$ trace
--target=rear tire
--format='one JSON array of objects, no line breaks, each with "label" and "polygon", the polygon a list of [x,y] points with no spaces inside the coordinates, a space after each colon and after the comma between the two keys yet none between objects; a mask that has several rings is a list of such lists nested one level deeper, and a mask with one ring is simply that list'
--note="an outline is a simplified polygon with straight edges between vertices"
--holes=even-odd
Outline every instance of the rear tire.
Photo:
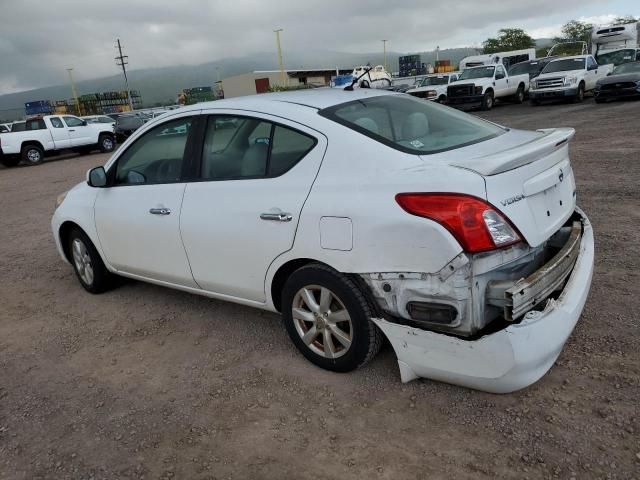
[{"label": "rear tire", "polygon": [[20,156],[15,155],[7,156],[9,155],[4,155],[0,157],[0,163],[6,167],[13,167],[17,166],[20,162],[21,159]]},{"label": "rear tire", "polygon": [[70,255],[70,259],[77,277],[84,289],[93,294],[98,294],[109,290],[112,286],[114,277],[106,268],[99,254],[88,236],[80,228],[74,228],[70,233],[68,240],[68,246]]},{"label": "rear tire", "polygon": [[370,320],[374,315],[371,306],[356,283],[349,277],[324,265],[313,263],[296,270],[287,280],[282,291],[282,314],[286,329],[295,346],[310,361],[321,368],[337,372],[348,372],[363,366],[377,354],[382,344],[383,336],[375,324]]},{"label": "rear tire", "polygon": [[115,147],[115,140],[113,136],[108,134],[102,134],[99,136],[99,140],[98,144],[101,152],[104,153],[109,153],[113,151]]},{"label": "rear tire", "polygon": [[514,97],[514,102],[517,104],[521,104],[524,102],[525,96],[524,88],[521,84],[518,88],[516,93]]},{"label": "rear tire", "polygon": [[27,145],[22,148],[21,152],[21,156],[22,160],[29,164],[34,165],[38,164],[42,162],[44,158],[44,154],[43,149],[36,145]]},{"label": "rear tire", "polygon": [[584,101],[585,91],[585,87],[583,83],[580,83],[577,94],[576,95],[573,99],[573,103],[581,103]]},{"label": "rear tire", "polygon": [[482,110],[487,111],[492,109],[494,104],[494,96],[493,91],[487,91],[484,95],[481,106]]}]

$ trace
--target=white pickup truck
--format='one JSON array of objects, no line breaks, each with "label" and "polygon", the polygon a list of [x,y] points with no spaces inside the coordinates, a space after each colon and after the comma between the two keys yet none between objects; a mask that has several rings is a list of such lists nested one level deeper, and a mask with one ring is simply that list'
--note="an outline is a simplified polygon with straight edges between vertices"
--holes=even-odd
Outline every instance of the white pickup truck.
[{"label": "white pickup truck", "polygon": [[592,55],[578,55],[580,56],[561,57],[551,61],[544,68],[538,77],[531,82],[529,96],[531,104],[536,105],[548,100],[570,99],[576,102],[583,102],[585,93],[594,89],[598,80],[604,78],[612,71],[613,65],[599,65]]},{"label": "white pickup truck", "polygon": [[430,74],[423,78],[415,87],[408,90],[404,93],[417,97],[441,103],[446,103],[447,86],[458,79],[459,72],[451,72],[447,73]]},{"label": "white pickup truck", "polygon": [[502,64],[473,67],[465,69],[460,75],[457,80],[448,86],[446,104],[457,107],[465,107],[479,106],[484,110],[490,110],[494,105],[496,99],[512,101],[516,103],[522,103],[529,88],[529,75],[525,74],[510,76]]},{"label": "white pickup truck", "polygon": [[94,149],[98,149],[103,152],[112,152],[115,147],[115,135],[111,124],[91,124],[77,117],[69,115],[47,116],[28,119],[19,130],[0,134],[0,163],[7,167],[16,166],[21,160],[31,164],[38,164],[44,159],[45,155],[53,155],[65,150],[78,151],[88,151]]}]

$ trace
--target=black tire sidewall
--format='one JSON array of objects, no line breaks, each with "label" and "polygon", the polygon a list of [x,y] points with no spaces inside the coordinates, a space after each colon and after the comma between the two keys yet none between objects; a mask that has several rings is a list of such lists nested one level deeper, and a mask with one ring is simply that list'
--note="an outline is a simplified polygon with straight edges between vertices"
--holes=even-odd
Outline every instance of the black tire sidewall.
[{"label": "black tire sidewall", "polygon": [[[308,266],[300,269],[293,273],[286,282],[282,294],[282,315],[285,327],[291,339],[298,349],[309,361],[322,368],[338,372],[347,372],[357,368],[366,360],[370,347],[371,336],[369,329],[377,327],[370,321],[372,314],[366,301],[353,282],[344,280],[344,276],[327,268]],[[294,297],[301,288],[309,285],[317,285],[329,288],[342,302],[348,311],[351,318],[353,333],[353,340],[348,352],[337,359],[329,359],[318,355],[307,347],[296,330],[291,310]]]},{"label": "black tire sidewall", "polygon": [[[78,280],[85,290],[91,293],[101,293],[107,290],[110,286],[111,275],[106,268],[102,259],[88,236],[80,228],[74,228],[71,232],[68,238],[68,246],[71,258],[70,259],[74,272]],[[73,256],[73,243],[75,239],[80,239],[84,244],[90,257],[94,276],[92,284],[88,284],[82,279],[77,270]]]},{"label": "black tire sidewall", "polygon": [[482,108],[485,110],[491,110],[493,107],[494,99],[494,95],[492,91],[487,91],[484,95],[482,103]]},{"label": "black tire sidewall", "polygon": [[524,88],[520,87],[519,86],[516,95],[516,102],[519,104],[523,103],[525,94],[524,92]]}]

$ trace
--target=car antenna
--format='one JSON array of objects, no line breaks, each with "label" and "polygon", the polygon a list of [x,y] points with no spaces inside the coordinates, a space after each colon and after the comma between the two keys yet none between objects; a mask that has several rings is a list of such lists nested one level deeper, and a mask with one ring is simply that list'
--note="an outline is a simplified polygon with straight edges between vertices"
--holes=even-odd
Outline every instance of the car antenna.
[{"label": "car antenna", "polygon": [[[365,72],[353,80],[352,83],[344,88],[345,91],[353,91],[354,89],[354,85],[357,84],[359,80],[369,73],[372,69],[372,67],[369,67],[369,68],[365,70]],[[370,80],[371,80],[370,74],[369,76]]]}]

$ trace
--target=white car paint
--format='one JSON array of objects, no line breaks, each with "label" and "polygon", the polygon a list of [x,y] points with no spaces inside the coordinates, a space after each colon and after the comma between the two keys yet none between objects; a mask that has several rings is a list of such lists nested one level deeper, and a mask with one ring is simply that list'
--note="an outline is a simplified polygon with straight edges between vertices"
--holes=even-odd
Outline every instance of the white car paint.
[{"label": "white car paint", "polygon": [[[599,65],[592,55],[577,55],[579,56],[561,57],[553,60],[546,65],[539,76],[534,79],[530,84],[530,98],[534,100],[540,100],[567,97],[571,98],[576,96],[580,86],[584,86],[583,91],[588,92],[594,90],[598,80],[606,77],[613,69],[613,65]],[[560,71],[551,71],[558,62],[575,62],[578,68],[573,68]]]},{"label": "white car paint", "polygon": [[[61,227],[69,222],[80,226],[94,244],[110,272],[194,293],[277,312],[272,286],[278,270],[292,261],[311,258],[341,272],[359,276],[381,310],[396,316],[371,318],[390,340],[397,354],[403,382],[421,376],[488,391],[509,392],[532,384],[549,369],[574,327],[588,293],[593,265],[593,238],[587,217],[575,209],[575,184],[569,162],[568,143],[574,133],[571,129],[530,132],[510,130],[485,141],[436,153],[418,155],[393,148],[318,114],[318,110],[357,100],[364,101],[396,93],[361,88],[350,92],[334,89],[319,89],[300,92],[243,97],[186,107],[149,122],[134,133],[104,166],[109,171],[137,140],[156,126],[187,115],[242,115],[278,122],[312,136],[318,142],[297,165],[280,177],[217,181],[188,181],[165,184],[94,188],[83,182],[70,190],[51,218],[55,241],[63,260],[68,261],[61,239]],[[441,299],[457,307],[464,325],[485,317],[484,291],[492,281],[518,277],[508,273],[534,264],[552,237],[572,215],[582,222],[581,252],[561,296],[548,302],[542,312],[530,312],[522,320],[483,337],[457,338],[425,328],[406,327],[400,319],[407,317],[406,303],[418,299]],[[519,230],[522,242],[506,248],[475,254],[466,253],[458,240],[440,223],[407,213],[393,199],[402,192],[454,192],[489,201]],[[259,220],[262,213],[290,215],[291,222],[267,222]],[[440,115],[451,110],[428,102],[420,102]],[[149,215],[149,208],[166,208],[172,212],[167,216]]]}]

